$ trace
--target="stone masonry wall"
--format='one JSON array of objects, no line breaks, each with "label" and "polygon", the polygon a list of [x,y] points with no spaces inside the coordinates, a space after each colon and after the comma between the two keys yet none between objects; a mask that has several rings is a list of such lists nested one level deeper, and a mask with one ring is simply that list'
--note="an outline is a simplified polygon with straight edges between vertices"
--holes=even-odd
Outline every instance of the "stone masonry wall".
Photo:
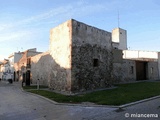
[{"label": "stone masonry wall", "polygon": [[55,28],[51,29],[50,34],[50,43],[49,52],[54,62],[53,66],[52,64],[52,69],[49,76],[50,76],[49,83],[50,88],[55,89],[61,91],[70,91],[71,89],[71,50],[72,46],[71,31],[72,33],[71,24],[71,20],[68,21],[60,25]]},{"label": "stone masonry wall", "polygon": [[39,79],[41,85],[45,85],[48,86],[49,73],[51,69],[49,69],[49,64],[52,64],[52,62],[51,58],[49,54],[49,52],[45,52],[40,54],[39,54],[32,57],[31,58],[31,78],[32,84],[37,84],[37,80]]},{"label": "stone masonry wall", "polygon": [[156,80],[159,79],[158,65],[158,62],[156,61],[152,61],[148,62],[148,71],[147,69],[148,73],[148,79],[152,80]]},{"label": "stone masonry wall", "polygon": [[122,72],[123,70],[122,76],[123,74],[122,78],[122,82],[132,82],[136,80],[136,64],[134,60],[124,59],[122,65],[122,70],[123,68]]},{"label": "stone masonry wall", "polygon": [[[113,63],[113,79],[114,83],[121,83],[132,82],[137,80],[136,75],[137,77],[136,72],[136,62],[135,60],[123,59],[123,62],[121,63]],[[147,63],[147,65],[145,69],[146,69],[146,79],[150,80],[154,80],[158,79],[159,75],[158,70],[158,63],[155,61],[146,61]]]},{"label": "stone masonry wall", "polygon": [[[128,59],[121,60],[119,56],[115,61],[113,56],[114,50],[113,52],[111,37],[111,33],[91,26],[85,24],[72,19],[50,30],[50,38],[49,51],[35,56],[31,58],[31,70],[32,82],[35,83],[37,82],[37,79],[40,79],[40,83],[44,85],[48,85],[52,89],[59,91],[69,92],[70,93],[74,92],[78,92],[97,89],[101,88],[105,88],[109,86],[114,82],[130,82],[136,80],[136,65],[135,60],[126,60]],[[152,67],[154,72],[148,75],[150,79],[158,77],[158,70],[156,66],[158,66],[157,63],[152,62],[148,62],[148,72]],[[116,61],[122,61],[121,62]]]},{"label": "stone masonry wall", "polygon": [[65,73],[66,69],[59,66],[61,65],[57,64],[50,54],[49,52],[46,52],[35,56],[31,58],[31,70],[32,84],[37,84],[37,80],[39,79],[41,85],[45,85],[50,87],[48,88],[54,89],[58,91],[66,91],[68,90],[66,84],[67,86],[66,80],[65,82],[66,77],[64,73]]},{"label": "stone masonry wall", "polygon": [[83,91],[96,89],[108,87],[111,83],[112,65],[112,54],[111,37],[111,33],[107,32],[91,26],[72,20],[72,91]]},{"label": "stone masonry wall", "polygon": [[114,83],[123,83],[136,81],[136,64],[134,60],[131,60],[123,59],[122,63],[113,63],[113,79]]}]

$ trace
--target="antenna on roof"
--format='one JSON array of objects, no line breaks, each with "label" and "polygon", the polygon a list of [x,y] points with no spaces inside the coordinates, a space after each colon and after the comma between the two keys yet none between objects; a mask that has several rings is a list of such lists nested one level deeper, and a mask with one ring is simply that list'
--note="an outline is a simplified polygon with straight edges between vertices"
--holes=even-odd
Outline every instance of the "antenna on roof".
[{"label": "antenna on roof", "polygon": [[118,12],[118,29],[120,25],[120,23],[119,12],[119,8],[117,12]]}]

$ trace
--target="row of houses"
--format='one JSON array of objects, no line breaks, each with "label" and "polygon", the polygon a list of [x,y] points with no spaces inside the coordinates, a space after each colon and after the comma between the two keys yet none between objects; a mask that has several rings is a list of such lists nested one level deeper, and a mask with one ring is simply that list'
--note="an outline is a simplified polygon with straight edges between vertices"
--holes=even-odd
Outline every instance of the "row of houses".
[{"label": "row of houses", "polygon": [[15,82],[21,80],[26,81],[26,85],[29,85],[32,81],[32,84],[36,84],[38,79],[41,84],[49,86],[49,88],[67,93],[72,93],[103,88],[109,87],[114,83],[131,82],[139,80],[146,80],[150,79],[155,80],[160,78],[160,52],[143,51],[129,50],[127,48],[127,31],[123,29],[119,28],[114,29],[110,32],[82,23],[73,19],[72,19],[65,22],[54,28],[50,32],[50,39],[49,50],[45,52],[37,52],[36,49],[30,49],[25,51],[12,54],[8,59],[1,62],[1,72],[0,77],[3,79],[7,79],[6,75],[9,74]]},{"label": "row of houses", "polygon": [[[37,52],[36,48],[32,48],[34,49],[29,49],[25,51],[22,52],[18,51],[20,52],[15,52],[11,54],[8,58],[9,59],[5,59],[1,61],[0,62],[0,79],[5,80],[12,79],[14,81],[23,81],[21,80],[25,81],[26,79],[26,72],[30,71],[31,63],[30,64],[31,58],[29,58],[35,55],[39,54],[42,52]],[[30,74],[29,77],[30,79]]]}]

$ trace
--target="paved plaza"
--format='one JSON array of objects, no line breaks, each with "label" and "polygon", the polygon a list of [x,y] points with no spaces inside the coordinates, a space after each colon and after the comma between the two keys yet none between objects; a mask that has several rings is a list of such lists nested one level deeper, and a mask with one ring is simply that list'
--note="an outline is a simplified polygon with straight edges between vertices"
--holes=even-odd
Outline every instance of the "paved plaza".
[{"label": "paved plaza", "polygon": [[80,105],[57,104],[56,104],[37,95],[30,94],[21,90],[21,83],[15,82],[11,84],[6,83],[8,82],[0,81],[0,120],[158,120],[160,119],[158,115],[160,115],[160,98],[159,98],[145,102],[134,105],[121,109],[119,109],[115,107],[103,106],[105,107],[97,106],[88,106],[88,107]]}]

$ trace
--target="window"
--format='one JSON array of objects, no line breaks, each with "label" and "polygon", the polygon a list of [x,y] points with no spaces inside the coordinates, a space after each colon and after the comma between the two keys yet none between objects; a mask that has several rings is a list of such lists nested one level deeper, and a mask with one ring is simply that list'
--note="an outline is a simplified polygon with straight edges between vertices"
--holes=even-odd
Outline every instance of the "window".
[{"label": "window", "polygon": [[151,67],[151,74],[153,74],[153,67]]},{"label": "window", "polygon": [[27,61],[27,65],[30,65],[31,63],[31,58],[28,58]]},{"label": "window", "polygon": [[134,67],[132,65],[130,68],[130,74],[133,74],[134,72]]},{"label": "window", "polygon": [[93,67],[98,67],[99,65],[99,60],[97,59],[93,59]]},{"label": "window", "polygon": [[77,23],[78,27],[80,27],[80,23]]}]

